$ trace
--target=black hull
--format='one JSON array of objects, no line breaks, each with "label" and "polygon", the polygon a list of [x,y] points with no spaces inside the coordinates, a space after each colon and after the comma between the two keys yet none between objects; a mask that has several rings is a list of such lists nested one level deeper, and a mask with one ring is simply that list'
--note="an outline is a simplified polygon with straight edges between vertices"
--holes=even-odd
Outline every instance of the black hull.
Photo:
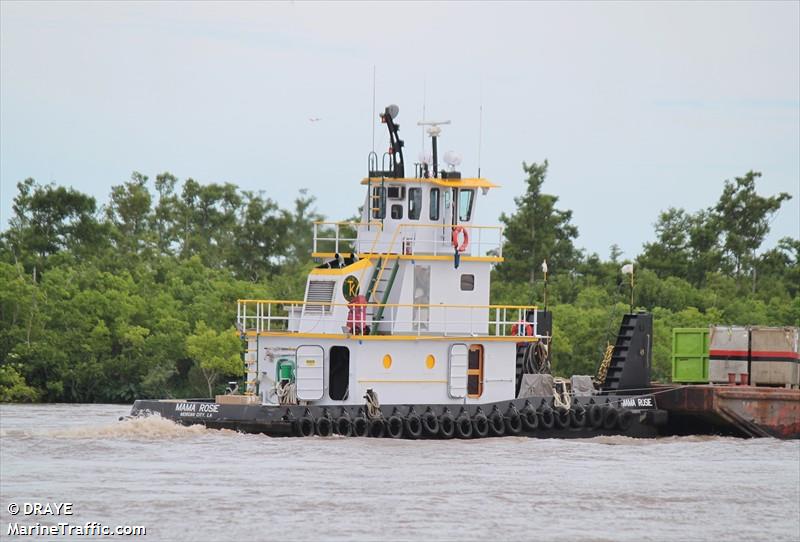
[{"label": "black hull", "polygon": [[[337,425],[343,417],[344,434],[351,436],[373,436],[404,438],[478,438],[495,436],[523,436],[541,438],[584,438],[619,435],[638,438],[653,438],[659,436],[659,428],[667,423],[667,412],[656,408],[654,398],[648,395],[636,397],[601,396],[574,400],[571,417],[570,412],[553,408],[553,398],[534,397],[481,405],[384,405],[380,407],[380,416],[369,417],[364,405],[340,406],[282,406],[270,405],[218,404],[210,400],[198,399],[180,401],[136,400],[132,409],[131,416],[158,415],[184,425],[203,425],[209,428],[279,436],[309,436],[313,434],[324,436],[340,433]],[[436,425],[445,425],[445,418],[449,416],[453,422],[474,426],[470,432],[455,430],[450,434],[442,428],[434,432],[421,423],[423,417],[431,420],[431,413],[436,419]],[[589,414],[592,407],[605,414],[604,424],[592,424]],[[357,418],[368,425],[366,434],[358,435],[353,423]],[[643,400],[646,408],[625,407],[620,403]],[[536,427],[521,422],[520,417],[536,418]],[[578,414],[584,409],[583,421]],[[552,414],[552,427],[547,421]],[[464,417],[472,423],[463,422]]]}]

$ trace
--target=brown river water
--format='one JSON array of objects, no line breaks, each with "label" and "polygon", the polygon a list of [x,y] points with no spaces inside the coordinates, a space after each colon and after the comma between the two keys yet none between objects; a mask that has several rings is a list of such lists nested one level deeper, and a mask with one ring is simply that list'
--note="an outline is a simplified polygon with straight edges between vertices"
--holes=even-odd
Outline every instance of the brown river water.
[{"label": "brown river water", "polygon": [[[0,405],[0,540],[70,540],[113,539],[75,534],[30,536],[8,531],[13,526],[99,523],[106,526],[145,526],[145,536],[116,536],[121,539],[206,541],[227,540],[301,541],[310,540],[605,540],[642,541],[741,540],[800,541],[800,441],[757,440],[711,437],[691,437],[644,440],[614,437],[573,440],[545,440],[511,437],[464,441],[404,441],[358,438],[277,438],[180,426],[158,418],[117,422],[131,407],[116,405]],[[71,503],[72,515],[24,515],[26,503]],[[9,505],[18,505],[22,511],[11,516]]]}]

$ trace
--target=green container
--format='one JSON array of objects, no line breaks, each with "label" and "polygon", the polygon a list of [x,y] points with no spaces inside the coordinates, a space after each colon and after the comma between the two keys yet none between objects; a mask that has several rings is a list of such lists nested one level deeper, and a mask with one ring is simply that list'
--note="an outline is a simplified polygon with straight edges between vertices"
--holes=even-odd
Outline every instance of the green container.
[{"label": "green container", "polygon": [[709,351],[709,328],[674,328],[672,344],[672,381],[680,383],[708,383]]}]

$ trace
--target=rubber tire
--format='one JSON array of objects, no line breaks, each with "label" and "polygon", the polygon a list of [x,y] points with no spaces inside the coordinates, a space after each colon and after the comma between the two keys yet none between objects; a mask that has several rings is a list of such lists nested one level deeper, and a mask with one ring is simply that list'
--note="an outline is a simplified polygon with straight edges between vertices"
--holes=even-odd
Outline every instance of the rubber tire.
[{"label": "rubber tire", "polygon": [[505,421],[503,416],[500,412],[496,411],[489,416],[489,427],[490,433],[494,436],[503,436],[505,432]]},{"label": "rubber tire", "polygon": [[316,434],[322,437],[328,437],[332,435],[334,430],[333,423],[330,418],[324,416],[317,419],[315,425],[316,430]]},{"label": "rubber tire", "polygon": [[369,431],[368,436],[375,438],[381,438],[385,436],[386,430],[386,424],[384,418],[372,418],[369,422]]},{"label": "rubber tire", "polygon": [[581,406],[577,408],[570,409],[570,425],[575,428],[582,428],[586,426],[587,418],[587,414],[586,409]]},{"label": "rubber tire", "polygon": [[407,415],[404,421],[404,427],[406,436],[413,439],[416,439],[422,436],[423,430],[422,423],[420,417],[415,414]]},{"label": "rubber tire", "polygon": [[442,438],[447,439],[454,438],[456,431],[456,424],[454,419],[451,414],[445,413],[440,416],[438,420],[439,430],[439,434]]},{"label": "rubber tire", "polygon": [[387,433],[389,437],[396,438],[402,438],[403,434],[404,424],[403,418],[397,415],[393,415],[388,418],[386,425]]},{"label": "rubber tire", "polygon": [[589,407],[588,416],[588,422],[591,427],[595,429],[599,429],[603,424],[604,415],[604,411],[603,407],[597,404],[593,404]]},{"label": "rubber tire", "polygon": [[616,427],[619,417],[619,411],[613,407],[609,407],[605,409],[603,421],[603,429],[613,429]]},{"label": "rubber tire", "polygon": [[429,411],[424,413],[421,419],[422,419],[423,430],[426,435],[430,436],[434,436],[438,434],[440,425],[439,420],[433,412]]},{"label": "rubber tire", "polygon": [[471,421],[468,416],[464,415],[459,417],[455,422],[455,432],[458,437],[464,439],[468,439],[472,437],[473,433],[473,426]]},{"label": "rubber tire", "polygon": [[556,428],[562,429],[569,428],[570,424],[570,414],[568,409],[559,408],[559,409],[554,411],[554,424]]},{"label": "rubber tire", "polygon": [[297,432],[299,436],[305,437],[309,437],[314,435],[315,431],[315,423],[312,417],[304,416],[297,423]]},{"label": "rubber tire", "polygon": [[505,430],[507,434],[512,435],[518,435],[522,432],[523,426],[522,418],[518,412],[513,412],[504,418],[505,425]]},{"label": "rubber tire", "polygon": [[366,418],[362,416],[358,416],[352,420],[352,435],[356,437],[366,437],[369,433],[369,424]]},{"label": "rubber tire", "polygon": [[633,412],[626,409],[622,410],[618,418],[617,425],[619,429],[623,432],[627,432],[631,427],[633,423],[635,416]]},{"label": "rubber tire", "polygon": [[539,426],[539,417],[533,407],[528,406],[522,410],[521,414],[520,414],[523,427],[526,431],[531,432],[536,430]]},{"label": "rubber tire", "polygon": [[543,429],[552,429],[555,423],[555,414],[551,408],[542,408],[538,413],[539,423],[539,427]]},{"label": "rubber tire", "polygon": [[336,433],[343,436],[352,436],[353,432],[353,424],[351,419],[347,416],[342,416],[337,419],[335,426]]},{"label": "rubber tire", "polygon": [[489,423],[487,417],[483,414],[478,414],[472,418],[473,431],[473,435],[477,438],[484,438],[488,436],[489,432]]}]

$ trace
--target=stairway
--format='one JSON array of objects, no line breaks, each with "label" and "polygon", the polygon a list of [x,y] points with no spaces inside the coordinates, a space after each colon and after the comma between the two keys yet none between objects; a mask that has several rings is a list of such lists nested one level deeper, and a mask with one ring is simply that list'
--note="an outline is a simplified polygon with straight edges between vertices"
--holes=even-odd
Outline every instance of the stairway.
[{"label": "stairway", "polygon": [[609,392],[647,388],[650,384],[650,371],[652,360],[652,315],[648,313],[624,314],[615,343],[606,378],[603,384],[603,390]]},{"label": "stairway", "polygon": [[385,272],[390,265],[388,256],[384,255],[378,262],[369,283],[366,296],[368,303],[379,303],[379,307],[373,307],[371,318],[372,323],[371,330],[371,334],[377,334],[380,323],[382,321],[385,307],[384,306],[388,301],[400,264],[400,258],[394,258],[394,264],[391,268],[387,276]]}]

